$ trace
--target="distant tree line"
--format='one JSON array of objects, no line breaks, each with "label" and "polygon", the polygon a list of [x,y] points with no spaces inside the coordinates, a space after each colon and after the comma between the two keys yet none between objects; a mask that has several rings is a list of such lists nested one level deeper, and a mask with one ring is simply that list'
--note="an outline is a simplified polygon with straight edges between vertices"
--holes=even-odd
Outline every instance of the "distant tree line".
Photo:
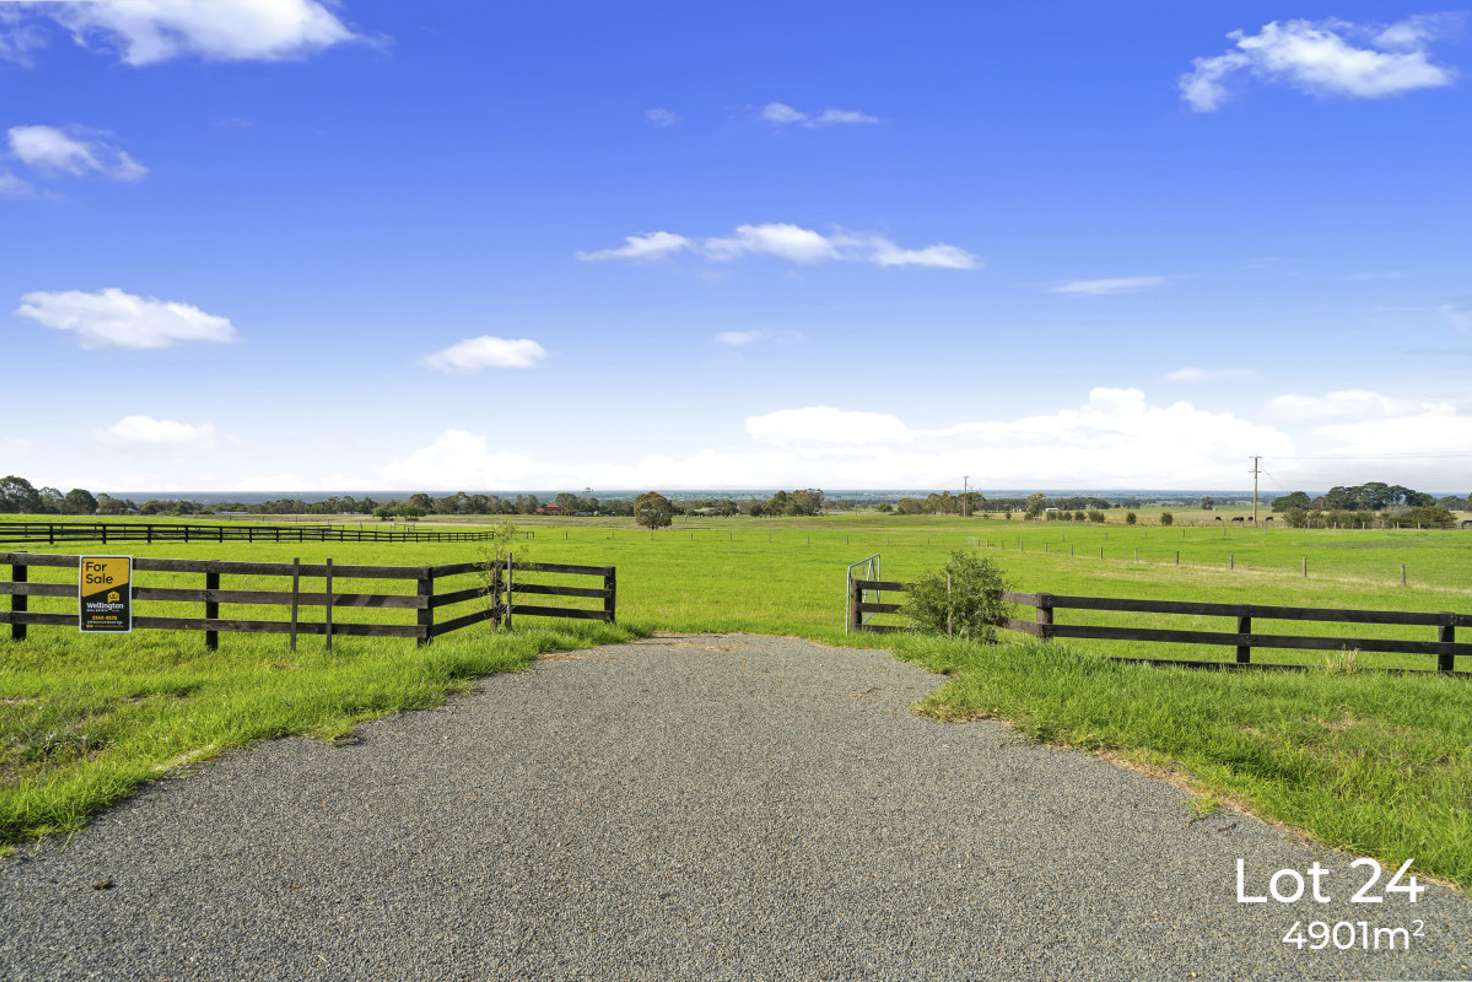
[{"label": "distant tree line", "polygon": [[[76,488],[64,494],[51,487],[36,488],[22,476],[0,478],[0,513],[64,515],[159,515],[182,516],[236,513],[267,515],[321,515],[370,514],[384,520],[421,518],[432,515],[516,515],[549,514],[576,516],[635,516],[636,497],[601,498],[564,492],[545,502],[532,494],[508,495],[457,493],[437,496],[422,492],[387,501],[343,495],[312,501],[292,497],[256,502],[221,501],[207,504],[185,499],[149,499],[140,503]],[[667,502],[670,515],[697,515],[812,516],[827,510],[830,504],[820,489],[801,489],[738,501],[729,497],[695,498]],[[857,499],[848,499],[843,507],[853,507]]]},{"label": "distant tree line", "polygon": [[1465,498],[1446,496],[1440,499],[1431,494],[1381,482],[1370,482],[1356,486],[1336,486],[1324,495],[1313,497],[1300,490],[1275,498],[1271,506],[1293,528],[1352,528],[1397,527],[1445,528],[1454,525],[1456,520],[1453,510],[1472,509],[1472,494]]}]

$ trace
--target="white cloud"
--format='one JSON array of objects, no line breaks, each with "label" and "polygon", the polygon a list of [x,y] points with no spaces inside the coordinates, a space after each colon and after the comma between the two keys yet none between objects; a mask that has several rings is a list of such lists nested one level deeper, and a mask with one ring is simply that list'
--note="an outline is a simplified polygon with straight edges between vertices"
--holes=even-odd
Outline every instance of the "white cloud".
[{"label": "white cloud", "polygon": [[770,255],[802,266],[830,262],[865,262],[884,267],[918,266],[951,269],[975,269],[982,264],[976,256],[954,245],[935,244],[919,248],[903,247],[880,235],[837,231],[829,235],[791,223],[742,224],[729,236],[709,237],[698,245],[685,236],[667,232],[628,236],[621,247],[577,254],[583,260],[662,258],[682,251],[694,251],[713,262],[728,262],[751,256]]},{"label": "white cloud", "polygon": [[442,350],[425,357],[424,362],[429,366],[445,372],[458,373],[473,372],[488,368],[505,368],[520,369],[532,367],[546,357],[546,350],[532,339],[506,339],[486,335],[460,341]]},{"label": "white cloud", "polygon": [[1461,304],[1447,303],[1439,306],[1438,310],[1451,324],[1457,330],[1464,333],[1472,332],[1472,304]]},{"label": "white cloud", "polygon": [[1404,415],[1415,410],[1416,404],[1384,395],[1370,390],[1347,389],[1330,392],[1321,396],[1311,396],[1292,394],[1279,395],[1270,400],[1269,409],[1277,417],[1290,420],[1305,421],[1332,418],[1360,418]]},{"label": "white cloud", "polygon": [[1259,373],[1251,369],[1230,368],[1218,369],[1204,369],[1199,367],[1187,366],[1169,372],[1164,376],[1166,380],[1179,383],[1192,383],[1224,380],[1256,378]]},{"label": "white cloud", "polygon": [[30,184],[7,169],[0,169],[0,197],[25,197],[30,195],[33,190]]},{"label": "white cloud", "polygon": [[123,418],[105,429],[100,435],[110,442],[121,442],[126,444],[160,446],[179,446],[201,448],[213,446],[216,436],[214,425],[208,423],[197,425],[139,415],[131,415]]},{"label": "white cloud", "polygon": [[953,269],[973,269],[981,265],[977,257],[956,246],[938,244],[916,249],[904,248],[881,236],[873,235],[849,240],[857,244],[870,262],[883,267],[912,266]]},{"label": "white cloud", "polygon": [[811,128],[839,125],[872,124],[880,122],[877,117],[855,110],[827,109],[817,113],[809,113],[801,111],[787,104],[773,101],[765,105],[760,112],[761,119],[778,126],[796,125]]},{"label": "white cloud", "polygon": [[713,338],[714,342],[728,347],[739,348],[761,343],[769,343],[782,345],[803,341],[804,337],[803,332],[788,330],[766,330],[733,330],[718,332]]},{"label": "white cloud", "polygon": [[1415,17],[1380,29],[1339,20],[1269,22],[1255,35],[1238,29],[1228,35],[1235,45],[1219,56],[1193,59],[1193,69],[1179,80],[1180,93],[1195,112],[1212,112],[1229,98],[1229,82],[1242,71],[1267,82],[1284,82],[1313,94],[1373,98],[1451,84],[1457,75],[1453,69],[1434,64],[1426,45],[1449,32],[1455,21],[1444,17]]},{"label": "white cloud", "polygon": [[77,333],[83,347],[164,348],[181,341],[229,342],[238,338],[230,319],[209,314],[188,303],[141,297],[113,287],[99,291],[30,292],[24,295],[17,313],[50,328]]},{"label": "white cloud", "polygon": [[658,231],[639,235],[630,235],[625,237],[623,246],[595,251],[580,252],[576,255],[580,260],[591,261],[614,259],[644,260],[665,258],[693,247],[691,241],[684,236],[664,231]]},{"label": "white cloud", "polygon": [[[383,477],[396,487],[474,490],[524,488],[539,478],[533,459],[520,453],[491,451],[488,437],[459,429],[447,429],[433,443],[383,467]],[[558,486],[572,486],[563,481]]]},{"label": "white cloud", "polygon": [[149,172],[123,150],[107,142],[101,135],[75,127],[66,129],[43,125],[12,126],[7,132],[10,153],[25,164],[42,172],[77,177],[96,175],[123,181],[139,180]]},{"label": "white cloud", "polygon": [[1163,276],[1129,276],[1119,277],[1075,280],[1053,287],[1050,292],[1059,294],[1082,295],[1111,295],[1143,291],[1164,284],[1168,278]]},{"label": "white cloud", "polygon": [[908,442],[914,435],[901,420],[891,414],[846,410],[823,406],[783,410],[748,418],[745,427],[747,434],[758,441],[782,447],[817,444],[843,445],[884,444]]},{"label": "white cloud", "polygon": [[1084,406],[1042,415],[918,428],[889,413],[824,406],[782,409],[746,420],[747,445],[705,448],[686,454],[651,452],[631,461],[616,455],[579,462],[575,468],[511,451],[492,452],[488,437],[459,430],[446,431],[429,446],[390,466],[384,475],[397,486],[511,489],[590,486],[601,489],[794,487],[858,488],[954,486],[965,473],[991,487],[1241,487],[1250,454],[1290,455],[1294,450],[1292,438],[1271,427],[1179,402],[1169,405],[1151,405],[1139,389],[1092,389]]},{"label": "white cloud", "polygon": [[139,67],[189,55],[216,61],[275,60],[301,56],[357,37],[330,9],[335,3],[312,0],[132,0],[90,0],[86,2],[52,2],[33,5],[32,11],[51,18],[68,29],[79,46],[90,47],[96,42],[117,50],[125,63]]},{"label": "white cloud", "polygon": [[833,242],[820,233],[789,223],[768,223],[759,225],[740,225],[731,237],[706,239],[704,246],[706,253],[710,258],[721,261],[732,260],[748,255],[761,254],[773,255],[799,264],[810,264],[840,259],[840,252]]},{"label": "white cloud", "polygon": [[681,117],[669,109],[657,107],[646,110],[644,114],[646,120],[653,125],[659,127],[668,127],[676,125],[681,121]]},{"label": "white cloud", "polygon": [[6,10],[0,6],[0,61],[6,61],[24,66],[30,66],[30,52],[45,46],[45,37],[34,25],[25,21],[21,10]]},{"label": "white cloud", "polygon": [[[1472,417],[1461,415],[1449,403],[1428,403],[1411,410],[1358,420],[1328,423],[1312,430],[1316,446],[1323,447],[1326,454],[1369,461],[1379,460],[1374,469],[1394,473],[1399,484],[1413,479],[1416,473],[1426,473],[1437,466],[1435,456],[1472,448]],[[1455,473],[1451,478],[1426,475],[1425,486],[1438,490],[1462,490],[1466,485],[1465,461],[1450,461]],[[1416,454],[1427,454],[1428,458],[1417,461],[1408,458]],[[1387,456],[1398,458],[1388,465],[1384,460]]]},{"label": "white cloud", "polygon": [[732,330],[717,333],[714,338],[717,343],[732,347],[740,347],[755,343],[763,339],[767,335],[762,331],[751,330],[743,331]]}]

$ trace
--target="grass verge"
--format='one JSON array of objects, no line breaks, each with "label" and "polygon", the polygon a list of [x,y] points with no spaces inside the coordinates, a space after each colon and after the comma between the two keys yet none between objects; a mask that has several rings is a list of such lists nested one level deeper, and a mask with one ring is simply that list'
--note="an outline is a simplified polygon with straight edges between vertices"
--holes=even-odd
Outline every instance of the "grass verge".
[{"label": "grass verge", "polygon": [[49,833],[75,831],[93,814],[174,769],[258,740],[293,735],[334,739],[366,719],[438,705],[480,676],[525,668],[541,653],[626,641],[640,632],[624,627],[579,624],[571,628],[522,630],[507,635],[468,629],[421,649],[401,640],[339,639],[334,654],[306,644],[294,656],[278,638],[234,638],[218,652],[205,652],[195,638],[134,636],[105,650],[59,631],[39,631],[26,644],[9,645],[0,675],[0,848]]},{"label": "grass verge", "polygon": [[947,681],[920,704],[921,711],[945,720],[1001,718],[1035,740],[1112,755],[1183,776],[1199,797],[1227,801],[1266,819],[1302,829],[1327,844],[1396,865],[1413,857],[1418,871],[1472,888],[1472,690],[1466,680],[1365,672],[1213,672],[1131,665],[1058,642],[981,646],[913,636],[896,636],[892,646],[899,658],[947,675]]}]

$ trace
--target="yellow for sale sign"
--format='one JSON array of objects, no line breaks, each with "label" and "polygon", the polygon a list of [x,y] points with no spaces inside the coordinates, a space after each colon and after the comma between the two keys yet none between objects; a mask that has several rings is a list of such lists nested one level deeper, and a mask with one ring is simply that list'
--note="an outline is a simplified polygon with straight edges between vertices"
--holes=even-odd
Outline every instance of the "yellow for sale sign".
[{"label": "yellow for sale sign", "polygon": [[131,557],[107,556],[82,556],[79,567],[79,629],[83,632],[128,633],[132,627]]}]

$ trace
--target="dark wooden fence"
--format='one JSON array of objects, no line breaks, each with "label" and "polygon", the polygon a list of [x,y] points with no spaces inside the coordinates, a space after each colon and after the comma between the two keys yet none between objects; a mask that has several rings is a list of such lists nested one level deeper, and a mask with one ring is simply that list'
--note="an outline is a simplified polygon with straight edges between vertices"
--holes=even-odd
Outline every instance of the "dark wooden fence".
[{"label": "dark wooden fence", "polygon": [[259,542],[441,542],[486,541],[496,538],[495,531],[425,531],[406,529],[359,529],[327,525],[253,525],[146,523],[50,522],[0,522],[0,544],[64,545],[73,543],[174,542],[192,543]]},{"label": "dark wooden fence", "polygon": [[[207,647],[216,649],[220,632],[289,634],[293,648],[298,634],[326,635],[329,649],[334,635],[415,638],[422,645],[439,636],[486,621],[509,630],[516,615],[616,622],[616,567],[520,562],[468,563],[433,566],[378,566],[325,563],[276,563],[148,558],[133,559],[134,629],[203,631]],[[30,611],[29,597],[78,599],[77,582],[31,582],[31,568],[77,569],[80,557],[45,554],[0,553],[0,563],[11,566],[10,581],[0,581],[0,595],[10,595],[10,610],[0,612],[0,624],[9,624],[11,640],[25,640],[29,625],[77,627],[79,613]],[[333,611],[339,608],[415,610],[414,624],[334,622]],[[413,582],[413,593],[338,592],[333,585],[346,578]],[[219,617],[219,604],[285,606],[290,619],[262,620]],[[138,585],[137,573],[203,574],[202,589]],[[139,602],[202,603],[203,617],[157,616],[139,613]],[[289,589],[222,589],[222,577],[279,577],[289,580]],[[526,575],[553,574],[599,577],[601,585],[595,588],[527,581]],[[598,598],[598,607],[567,607],[517,602],[519,596]],[[438,609],[480,601],[474,610],[437,621]],[[322,620],[301,620],[302,607],[322,608]],[[321,579],[321,589],[302,590],[302,579]],[[455,579],[454,589],[436,591]]]},{"label": "dark wooden fence", "polygon": [[[1232,667],[1299,668],[1303,666],[1252,663],[1253,648],[1336,651],[1351,650],[1382,653],[1435,655],[1439,672],[1453,673],[1456,656],[1472,656],[1472,643],[1456,643],[1455,627],[1472,625],[1472,615],[1446,612],[1417,612],[1293,607],[1252,604],[1233,604],[1089,597],[1040,593],[1005,593],[1007,602],[1035,609],[1035,620],[1007,618],[1001,626],[1045,640],[1063,638],[1230,646],[1235,651],[1234,662],[1192,662],[1170,659],[1128,659],[1166,664],[1214,668]],[[1057,623],[1054,612],[1063,609],[1222,617],[1234,619],[1235,631],[1204,631]],[[1253,619],[1265,620],[1432,627],[1437,631],[1437,640],[1406,640],[1382,638],[1254,633]],[[854,580],[850,598],[852,623],[861,631],[889,632],[906,630],[902,626],[865,623],[864,614],[898,614],[902,604],[870,602],[864,597],[867,591],[907,592],[911,584],[895,581]]]}]

